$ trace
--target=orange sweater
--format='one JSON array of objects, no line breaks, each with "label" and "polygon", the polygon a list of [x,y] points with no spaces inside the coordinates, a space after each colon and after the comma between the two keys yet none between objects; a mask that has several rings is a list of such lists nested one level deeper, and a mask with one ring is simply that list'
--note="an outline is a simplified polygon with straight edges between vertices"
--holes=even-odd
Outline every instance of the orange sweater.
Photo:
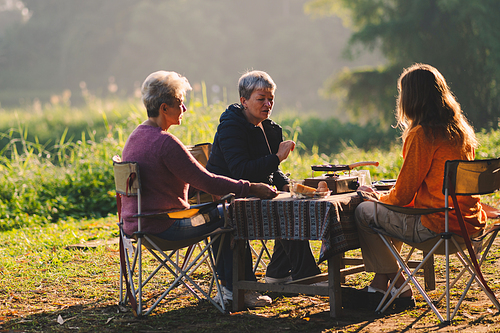
[{"label": "orange sweater", "polygon": [[[458,159],[469,160],[474,159],[474,151],[464,151],[462,147],[455,145],[449,141],[437,139],[433,142],[427,139],[421,126],[418,126],[411,130],[404,143],[403,150],[403,164],[395,185],[390,192],[380,197],[380,201],[397,206],[412,206],[419,208],[444,207],[444,196],[442,191],[445,161]],[[482,208],[479,196],[457,196],[458,200],[469,234],[473,234],[485,227],[486,221],[486,214]],[[444,213],[427,214],[421,217],[422,224],[429,229],[438,233],[444,232]],[[449,217],[449,231],[461,235],[460,226],[453,210]]]}]

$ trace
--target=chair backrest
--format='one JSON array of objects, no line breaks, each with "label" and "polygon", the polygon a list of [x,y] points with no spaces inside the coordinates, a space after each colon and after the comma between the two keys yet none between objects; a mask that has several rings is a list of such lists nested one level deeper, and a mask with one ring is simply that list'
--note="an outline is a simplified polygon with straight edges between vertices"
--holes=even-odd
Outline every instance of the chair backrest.
[{"label": "chair backrest", "polygon": [[[187,149],[193,156],[202,166],[206,167],[211,151],[212,147],[212,143],[201,143],[199,144],[186,146]],[[189,198],[189,204],[198,204],[206,202],[210,202],[214,200],[211,195],[207,193],[201,192],[197,191],[195,195]]]},{"label": "chair backrest", "polygon": [[450,160],[445,162],[445,170],[443,186],[443,194],[445,194],[446,189],[450,189],[450,186],[454,186],[455,195],[477,195],[493,193],[500,189],[500,158],[495,159],[475,160],[472,161],[464,160]]},{"label": "chair backrest", "polygon": [[140,178],[139,167],[136,162],[128,162],[126,161],[122,162],[120,156],[113,156],[113,164],[115,183],[116,192],[122,195],[128,196],[132,195],[136,196],[140,190]]},{"label": "chair backrest", "polygon": [[186,146],[187,149],[199,163],[206,167],[210,154],[212,148],[212,144],[210,143],[202,143],[200,144]]},{"label": "chair backrest", "polygon": [[[446,205],[448,206],[448,193],[452,198],[455,210],[462,234],[462,238],[464,239],[474,270],[484,287],[483,289],[494,303],[498,304],[495,295],[488,285],[483,276],[473,248],[470,239],[464,220],[461,213],[456,195],[477,195],[493,193],[500,189],[500,158],[495,159],[477,160],[472,161],[458,160],[445,161],[445,178],[443,184],[443,194],[445,194]],[[445,231],[448,232],[448,211],[445,217]]]}]

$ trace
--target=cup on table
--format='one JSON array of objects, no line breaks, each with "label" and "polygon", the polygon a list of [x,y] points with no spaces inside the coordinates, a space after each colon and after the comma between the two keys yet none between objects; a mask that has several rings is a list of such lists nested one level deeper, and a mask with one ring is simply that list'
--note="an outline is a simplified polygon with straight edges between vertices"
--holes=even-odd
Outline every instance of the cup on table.
[{"label": "cup on table", "polygon": [[356,176],[358,177],[358,181],[360,186],[366,185],[367,186],[371,186],[372,182],[371,180],[370,171],[368,170],[354,170],[349,174],[352,176]]}]

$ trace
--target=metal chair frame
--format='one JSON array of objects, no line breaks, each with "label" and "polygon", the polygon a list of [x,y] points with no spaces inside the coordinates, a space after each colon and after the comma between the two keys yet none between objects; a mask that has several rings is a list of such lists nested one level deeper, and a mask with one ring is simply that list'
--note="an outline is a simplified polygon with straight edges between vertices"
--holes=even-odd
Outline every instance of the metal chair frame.
[{"label": "metal chair frame", "polygon": [[[122,162],[118,157],[114,157],[115,182],[116,186],[118,210],[121,214],[121,195],[137,196],[138,208],[137,216],[138,220],[138,231],[131,235],[136,242],[135,248],[131,240],[123,231],[123,221],[120,214],[119,228],[120,232],[120,304],[124,305],[129,301],[136,316],[149,315],[164,298],[177,286],[182,285],[199,300],[205,299],[212,303],[222,313],[228,312],[221,297],[219,304],[210,296],[215,282],[217,293],[221,294],[221,286],[216,276],[216,263],[220,253],[214,255],[211,244],[219,237],[224,237],[226,233],[231,232],[232,228],[227,227],[219,228],[208,234],[198,238],[181,241],[167,241],[141,231],[141,219],[147,216],[171,216],[181,214],[187,216],[202,213],[222,203],[228,203],[235,197],[231,194],[224,197],[220,200],[211,203],[193,206],[189,209],[178,212],[169,212],[154,214],[143,214],[139,167],[136,162]],[[148,309],[143,309],[143,289],[163,267],[174,277],[173,281]],[[204,262],[209,265],[212,277],[207,292],[195,281],[191,278],[191,274]],[[144,274],[142,257],[144,248],[157,260],[157,266],[146,278]],[[184,263],[179,265],[178,257],[174,257],[182,248],[188,248]],[[201,248],[199,253],[194,259],[190,258],[195,244]],[[226,209],[224,209],[225,224],[229,221]],[[201,240],[205,245],[200,245]]]},{"label": "metal chair frame", "polygon": [[[481,237],[473,239],[476,243],[486,243],[482,251],[479,249],[474,250],[466,240],[470,239],[464,224],[461,235],[452,234],[449,230],[449,211],[454,210],[460,222],[462,216],[456,199],[456,195],[479,195],[492,193],[500,190],[500,159],[490,159],[473,161],[459,160],[447,161],[445,165],[443,188],[443,193],[445,197],[445,207],[429,209],[423,209],[400,207],[389,205],[374,201],[375,207],[380,204],[389,209],[403,213],[421,215],[441,212],[445,212],[445,231],[433,239],[435,244],[416,268],[412,271],[407,264],[414,250],[422,244],[414,243],[409,244],[411,248],[407,256],[403,258],[391,242],[390,238],[396,238],[379,228],[372,228],[378,233],[397,261],[400,267],[398,275],[402,272],[408,277],[390,298],[391,292],[395,287],[396,280],[392,282],[376,310],[379,314],[384,312],[399,295],[405,286],[411,282],[416,288],[434,313],[442,323],[450,324],[474,281],[480,286],[496,308],[500,311],[500,304],[482,276],[480,266],[484,261],[500,229],[500,225],[494,225],[483,233]],[[416,274],[434,254],[444,254],[446,275],[445,290],[436,301],[432,300],[425,290],[416,279]],[[463,291],[452,312],[450,304],[451,300],[450,293],[451,288],[461,279],[465,272],[469,273],[470,277]],[[450,256],[454,252],[464,268],[457,275],[454,280],[450,282]],[[435,306],[446,296],[446,320]],[[476,251],[480,252],[480,261],[476,260]],[[449,196],[451,197],[455,208],[450,205]],[[464,248],[468,248],[469,256],[465,255]]]}]

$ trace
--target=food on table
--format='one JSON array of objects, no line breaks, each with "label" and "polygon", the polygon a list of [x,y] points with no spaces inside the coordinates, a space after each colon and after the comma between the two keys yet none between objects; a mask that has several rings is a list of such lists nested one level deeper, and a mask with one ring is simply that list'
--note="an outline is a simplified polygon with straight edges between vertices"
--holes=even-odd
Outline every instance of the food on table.
[{"label": "food on table", "polygon": [[323,198],[328,196],[332,193],[331,192],[328,188],[326,181],[322,181],[318,183],[318,187],[317,189],[313,187],[308,186],[297,183],[292,184],[292,195],[296,195],[299,197],[312,197],[310,198],[316,197]]},{"label": "food on table", "polygon": [[328,186],[326,181],[320,181],[318,184],[318,186],[317,191],[320,192],[324,192],[329,190]]},{"label": "food on table", "polygon": [[316,189],[312,187],[306,186],[298,183],[294,185],[296,185],[295,192],[302,194],[313,196],[316,191]]}]

